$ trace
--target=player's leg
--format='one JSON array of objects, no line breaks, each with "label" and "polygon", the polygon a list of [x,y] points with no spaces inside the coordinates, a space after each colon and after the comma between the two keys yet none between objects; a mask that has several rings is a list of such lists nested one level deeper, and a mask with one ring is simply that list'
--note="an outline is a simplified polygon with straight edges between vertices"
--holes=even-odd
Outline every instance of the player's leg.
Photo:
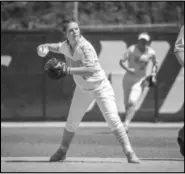
[{"label": "player's leg", "polygon": [[[131,91],[131,89],[134,83],[134,79],[128,75],[126,74],[123,79],[123,95],[124,101],[125,111],[125,115],[127,115],[128,107],[129,98]],[[124,127],[126,128],[126,132],[127,130],[128,132],[127,127]],[[125,117],[124,120],[125,122]]]},{"label": "player's leg", "polygon": [[129,77],[130,76],[126,74],[123,79],[123,84],[122,82],[123,88],[123,94],[124,102],[125,110],[127,110],[127,108],[129,97],[131,90],[132,87],[134,83],[134,80]]},{"label": "player's leg", "polygon": [[72,100],[68,116],[66,124],[64,129],[61,143],[59,148],[55,154],[50,158],[50,161],[55,161],[64,160],[66,156],[67,150],[68,150],[74,136],[76,131],[77,130],[82,119],[90,104],[93,100],[92,95],[91,97],[88,93],[81,90],[77,87],[76,87]]},{"label": "player's leg", "polygon": [[139,158],[135,155],[134,151],[131,146],[129,139],[124,127],[118,114],[118,112],[116,104],[115,97],[113,89],[108,80],[107,81],[103,86],[97,90],[93,90],[92,94],[95,98],[101,111],[111,130],[115,135],[117,139],[121,145],[126,156],[127,156],[128,162],[133,163],[138,163],[140,162]]},{"label": "player's leg", "polygon": [[179,130],[178,134],[178,138],[177,139],[180,149],[180,153],[184,156],[184,126]]},{"label": "player's leg", "polygon": [[137,107],[136,107],[139,100],[142,94],[143,88],[142,84],[141,86],[141,81],[137,82],[132,86],[129,96],[128,101],[126,108],[126,116],[124,122],[125,129],[128,131],[128,127],[136,112]]}]

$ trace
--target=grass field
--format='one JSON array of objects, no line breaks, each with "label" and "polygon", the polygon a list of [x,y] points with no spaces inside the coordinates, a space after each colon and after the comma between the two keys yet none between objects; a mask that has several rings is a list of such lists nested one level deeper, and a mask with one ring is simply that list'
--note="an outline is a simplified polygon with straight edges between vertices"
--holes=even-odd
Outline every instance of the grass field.
[{"label": "grass field", "polygon": [[62,134],[63,128],[59,126],[31,127],[7,127],[1,126],[1,171],[4,172],[175,172],[184,172],[184,159],[180,154],[178,145],[176,139],[178,130],[181,125],[169,127],[145,126],[131,126],[129,133],[130,140],[137,154],[142,160],[142,164],[128,164],[120,146],[113,135],[107,127],[99,125],[98,127],[88,126],[79,128],[68,152],[68,156],[65,162],[50,163],[48,162],[49,158],[55,151],[58,148]]}]

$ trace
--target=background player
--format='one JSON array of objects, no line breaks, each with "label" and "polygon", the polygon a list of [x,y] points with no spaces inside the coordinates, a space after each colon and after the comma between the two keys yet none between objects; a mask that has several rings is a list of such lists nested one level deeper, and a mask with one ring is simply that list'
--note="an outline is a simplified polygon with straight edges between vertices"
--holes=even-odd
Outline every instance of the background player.
[{"label": "background player", "polygon": [[[127,131],[128,131],[128,126],[135,114],[137,106],[137,104],[142,95],[143,89],[148,83],[152,83],[149,85],[155,84],[156,80],[157,67],[156,54],[154,50],[149,46],[150,38],[150,36],[146,33],[142,33],[138,36],[138,40],[137,44],[130,46],[120,61],[120,64],[123,69],[127,71],[123,79],[124,102],[125,106],[126,114],[124,125]],[[150,61],[152,61],[152,70],[148,70],[147,68],[149,64]]]},{"label": "background player", "polygon": [[[77,22],[73,20],[66,20],[63,25],[63,30],[66,37],[66,41],[57,43],[46,44],[40,45],[38,50],[38,54],[47,48],[48,50],[53,52],[58,53],[64,54],[68,65],[65,65],[59,61],[57,65],[53,69],[58,68],[64,71],[64,73],[73,75],[74,80],[77,86],[76,87],[73,98],[72,100],[68,117],[64,131],[62,141],[60,146],[56,153],[50,158],[50,161],[55,161],[64,160],[66,156],[67,151],[70,145],[76,131],[85,113],[91,102],[95,99],[103,115],[109,126],[114,133],[123,148],[124,152],[127,156],[128,162],[133,163],[138,163],[140,162],[139,158],[135,155],[134,151],[131,146],[127,135],[124,127],[118,115],[118,113],[113,89],[106,76],[100,64],[95,50],[91,44],[82,36],[81,37],[79,26]],[[45,67],[48,71],[48,67],[52,64],[52,60],[49,60]],[[56,59],[53,60],[56,61]],[[80,99],[83,98],[83,100]]]},{"label": "background player", "polygon": [[[181,28],[175,44],[174,52],[176,56],[176,57],[178,60],[182,67],[184,67],[184,24]],[[183,156],[184,156],[184,126],[179,130],[178,134],[178,138],[177,138],[179,146],[180,146],[180,151]]]}]

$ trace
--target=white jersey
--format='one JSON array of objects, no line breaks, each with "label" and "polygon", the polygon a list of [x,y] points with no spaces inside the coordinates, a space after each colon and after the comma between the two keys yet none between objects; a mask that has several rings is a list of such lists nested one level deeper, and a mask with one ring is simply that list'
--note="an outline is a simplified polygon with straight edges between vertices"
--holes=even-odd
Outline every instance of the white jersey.
[{"label": "white jersey", "polygon": [[184,51],[184,25],[182,26],[177,38],[175,45],[174,52],[179,52]]},{"label": "white jersey", "polygon": [[151,60],[156,63],[156,54],[154,50],[150,47],[148,46],[145,52],[143,53],[138,49],[136,45],[131,45],[133,46],[130,46],[124,55],[122,59],[123,60],[125,61],[126,59],[128,62],[128,67],[131,68],[135,69],[136,75],[131,75],[134,76],[137,78],[141,78],[145,76],[146,76],[147,72],[147,66],[150,60]]},{"label": "white jersey", "polygon": [[92,68],[92,67],[96,69],[92,76],[87,77],[79,75],[73,75],[74,80],[77,85],[82,89],[87,90],[91,90],[98,86],[102,80],[103,81],[106,77],[106,75],[102,68],[100,64],[95,50],[91,43],[87,41],[84,37],[81,36],[80,40],[76,47],[74,52],[72,56],[72,54],[70,50],[70,47],[67,41],[62,42],[58,43],[59,45],[59,53],[61,53],[65,55],[67,62],[70,67],[80,67],[84,66],[87,67]]}]

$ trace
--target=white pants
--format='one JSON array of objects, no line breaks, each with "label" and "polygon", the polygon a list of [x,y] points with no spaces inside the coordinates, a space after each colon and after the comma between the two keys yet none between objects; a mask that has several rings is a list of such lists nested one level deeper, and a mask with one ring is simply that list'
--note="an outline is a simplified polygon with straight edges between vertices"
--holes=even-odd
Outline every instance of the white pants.
[{"label": "white pants", "polygon": [[131,103],[135,105],[136,105],[140,98],[142,94],[144,87],[143,85],[142,85],[145,78],[145,77],[138,78],[133,76],[129,74],[125,74],[124,78],[123,79],[123,83],[124,99],[124,104],[127,110],[127,107],[130,102]]},{"label": "white pants", "polygon": [[77,129],[84,115],[92,101],[95,99],[103,115],[111,130],[113,131],[122,126],[122,123],[118,114],[118,112],[113,89],[110,83],[106,78],[100,85],[99,87],[94,90],[88,91],[89,92],[81,90],[79,87],[76,87],[72,101],[68,117],[66,124],[66,129],[71,132],[75,132]]}]

